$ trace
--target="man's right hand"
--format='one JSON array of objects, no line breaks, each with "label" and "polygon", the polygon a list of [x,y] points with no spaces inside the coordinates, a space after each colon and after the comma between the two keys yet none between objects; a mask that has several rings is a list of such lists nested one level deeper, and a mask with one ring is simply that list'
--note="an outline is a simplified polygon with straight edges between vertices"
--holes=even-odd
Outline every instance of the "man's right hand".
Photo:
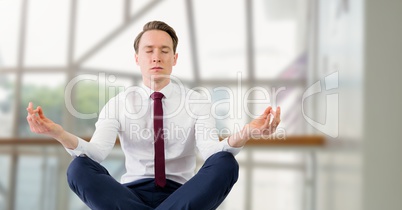
[{"label": "man's right hand", "polygon": [[60,142],[65,148],[71,149],[75,149],[78,145],[78,141],[77,137],[70,133],[65,131],[60,125],[55,123],[44,115],[42,108],[39,106],[35,109],[33,109],[33,105],[31,101],[27,108],[28,115],[27,116],[27,120],[29,124],[31,131],[38,134],[43,134],[54,138]]},{"label": "man's right hand", "polygon": [[34,103],[30,102],[27,108],[28,115],[27,113],[27,120],[29,124],[30,128],[31,131],[38,134],[42,134],[47,135],[56,139],[57,139],[61,136],[64,131],[64,129],[59,125],[55,123],[44,115],[42,108],[39,106],[35,109],[33,109],[33,104]]}]

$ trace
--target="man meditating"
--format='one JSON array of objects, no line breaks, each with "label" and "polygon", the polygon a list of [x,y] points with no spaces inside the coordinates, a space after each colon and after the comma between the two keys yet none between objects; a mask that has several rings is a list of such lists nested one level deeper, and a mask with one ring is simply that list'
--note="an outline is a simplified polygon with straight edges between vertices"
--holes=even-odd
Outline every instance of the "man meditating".
[{"label": "man meditating", "polygon": [[[40,106],[34,108],[32,103],[29,103],[27,120],[32,132],[49,136],[59,141],[74,158],[67,171],[68,182],[70,187],[90,209],[101,209],[110,210],[114,209],[169,210],[192,209],[203,210],[216,209],[228,194],[238,178],[238,165],[234,157],[252,136],[267,136],[273,134],[280,121],[280,107],[274,111],[269,105],[262,115],[244,126],[242,130],[219,142],[215,126],[215,120],[211,114],[211,105],[197,92],[181,87],[171,81],[172,68],[176,65],[178,55],[176,51],[178,39],[173,28],[161,21],[153,21],[146,24],[134,41],[135,60],[141,71],[142,77],[142,85],[138,87],[131,87],[109,100],[100,112],[95,131],[90,141],[88,142],[66,131],[59,125],[47,118]],[[116,181],[100,163],[106,158],[114,146],[117,134],[124,154],[126,171],[120,182]],[[205,161],[201,169],[195,174],[197,152],[199,152]],[[178,130],[182,132],[172,132]]]}]

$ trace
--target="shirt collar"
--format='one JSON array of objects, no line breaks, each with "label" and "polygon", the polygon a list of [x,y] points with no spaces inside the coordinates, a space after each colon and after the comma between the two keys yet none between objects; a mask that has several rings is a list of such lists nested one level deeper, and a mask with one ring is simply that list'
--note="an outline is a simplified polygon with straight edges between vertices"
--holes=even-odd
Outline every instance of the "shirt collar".
[{"label": "shirt collar", "polygon": [[[173,90],[173,86],[175,86],[171,83],[173,82],[169,82],[169,84],[167,85],[159,91],[156,92],[161,92],[164,96],[165,98],[169,98],[171,95]],[[154,91],[155,93],[155,91],[146,86],[144,83],[141,83],[141,88],[143,88],[146,92],[147,93],[148,93],[147,97],[151,97],[150,96]]]}]

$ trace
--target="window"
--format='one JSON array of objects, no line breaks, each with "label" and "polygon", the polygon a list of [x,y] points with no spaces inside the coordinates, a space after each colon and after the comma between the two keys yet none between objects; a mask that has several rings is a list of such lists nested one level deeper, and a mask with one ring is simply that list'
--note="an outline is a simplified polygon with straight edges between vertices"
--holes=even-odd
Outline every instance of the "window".
[{"label": "window", "polygon": [[[82,114],[98,114],[106,101],[129,86],[138,85],[142,80],[139,68],[135,63],[133,45],[135,36],[141,29],[144,23],[153,20],[162,20],[174,27],[179,37],[178,62],[173,71],[173,75],[189,88],[203,88],[212,98],[212,112],[217,120],[217,127],[223,136],[239,131],[249,120],[262,113],[267,104],[283,107],[282,126],[287,135],[306,133],[300,109],[301,97],[306,82],[307,64],[306,36],[308,25],[307,17],[309,0],[233,0],[143,1],[130,0],[120,1],[84,1],[18,0],[13,1],[0,1],[0,104],[0,140],[12,139],[16,141],[43,138],[30,132],[26,120],[26,107],[29,101],[42,106],[47,116],[73,133],[83,137],[90,137],[95,128],[96,117],[86,119],[75,116],[70,109]],[[59,145],[50,145],[27,147],[19,146],[14,150],[0,149],[0,210],[13,206],[17,209],[59,209],[61,205],[66,209],[86,209],[80,200],[71,193],[64,179],[58,175],[64,173],[70,159]],[[269,202],[269,209],[301,209],[304,201],[303,191],[306,187],[303,170],[303,151],[279,152],[246,148],[237,158],[241,166],[240,179],[220,209],[266,209],[268,197],[276,202]],[[104,163],[117,180],[124,171],[123,155],[118,146]],[[16,177],[16,183],[10,182],[11,177]]]}]

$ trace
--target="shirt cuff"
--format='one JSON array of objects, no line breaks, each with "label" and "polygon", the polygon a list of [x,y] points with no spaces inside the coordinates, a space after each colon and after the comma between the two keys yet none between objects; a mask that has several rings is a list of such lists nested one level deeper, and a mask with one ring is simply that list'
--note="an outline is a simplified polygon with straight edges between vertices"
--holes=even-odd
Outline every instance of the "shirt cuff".
[{"label": "shirt cuff", "polygon": [[78,137],[77,136],[78,143],[77,148],[73,149],[71,149],[65,148],[68,153],[72,156],[75,157],[79,156],[83,154],[85,154],[85,148],[88,143],[88,142]]},{"label": "shirt cuff", "polygon": [[237,147],[239,148],[234,147],[231,147],[228,142],[228,138],[226,138],[220,142],[223,146],[222,151],[226,151],[231,153],[235,156],[236,155],[241,151],[243,147]]}]

